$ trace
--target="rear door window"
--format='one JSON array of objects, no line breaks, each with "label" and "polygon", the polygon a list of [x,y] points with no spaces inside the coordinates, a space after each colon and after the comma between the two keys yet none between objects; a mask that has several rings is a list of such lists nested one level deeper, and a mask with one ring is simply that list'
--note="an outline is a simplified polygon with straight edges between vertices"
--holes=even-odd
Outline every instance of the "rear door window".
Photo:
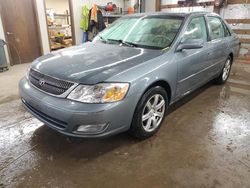
[{"label": "rear door window", "polygon": [[231,34],[228,28],[224,22],[221,23],[223,23],[224,33],[225,38],[226,37],[231,36]]},{"label": "rear door window", "polygon": [[214,17],[210,16],[208,18],[208,22],[210,29],[210,34],[211,40],[223,38],[225,35],[225,31],[223,25],[221,21],[218,17]]}]

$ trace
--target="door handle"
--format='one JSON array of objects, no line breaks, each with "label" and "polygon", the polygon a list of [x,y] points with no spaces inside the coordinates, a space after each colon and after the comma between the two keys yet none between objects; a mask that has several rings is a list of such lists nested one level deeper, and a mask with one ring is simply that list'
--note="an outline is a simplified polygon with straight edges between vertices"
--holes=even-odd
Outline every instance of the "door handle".
[{"label": "door handle", "polygon": [[8,32],[6,32],[8,36],[9,35],[14,35],[14,33]]}]

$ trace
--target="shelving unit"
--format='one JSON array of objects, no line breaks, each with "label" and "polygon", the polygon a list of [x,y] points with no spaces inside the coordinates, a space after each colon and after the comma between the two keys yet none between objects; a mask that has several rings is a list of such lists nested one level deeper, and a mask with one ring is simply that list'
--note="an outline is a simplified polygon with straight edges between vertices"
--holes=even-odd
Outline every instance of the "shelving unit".
[{"label": "shelving unit", "polygon": [[[61,17],[65,17],[67,21],[67,24],[70,24],[70,16],[71,16],[68,11],[69,10],[66,10],[66,14],[54,14],[55,20],[57,16],[58,17],[60,18]],[[49,14],[46,15],[49,16]]]},{"label": "shelving unit", "polygon": [[[72,46],[72,35],[71,30],[70,15],[67,9],[65,12],[65,14],[60,14],[54,13],[53,16],[53,23],[52,21],[48,21],[48,27],[50,44],[52,52],[54,50],[62,49],[63,48]],[[47,17],[48,20],[51,19],[50,14],[46,13]]]},{"label": "shelving unit", "polygon": [[68,27],[69,26],[48,26],[49,29],[64,29]]}]

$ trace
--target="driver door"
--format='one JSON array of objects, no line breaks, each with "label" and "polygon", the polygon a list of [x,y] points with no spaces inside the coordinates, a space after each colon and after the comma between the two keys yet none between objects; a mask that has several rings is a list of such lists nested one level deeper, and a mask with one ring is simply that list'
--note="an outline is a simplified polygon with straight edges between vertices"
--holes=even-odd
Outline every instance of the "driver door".
[{"label": "driver door", "polygon": [[181,43],[188,43],[188,41],[192,41],[197,40],[202,41],[204,47],[197,49],[185,49],[175,53],[175,57],[178,68],[177,84],[177,88],[176,92],[178,98],[188,93],[194,89],[198,87],[207,80],[207,74],[208,74],[207,70],[210,65],[211,61],[210,55],[212,51],[212,47],[208,43],[208,38],[207,27],[204,16],[198,16],[192,18],[189,23],[184,33]]}]

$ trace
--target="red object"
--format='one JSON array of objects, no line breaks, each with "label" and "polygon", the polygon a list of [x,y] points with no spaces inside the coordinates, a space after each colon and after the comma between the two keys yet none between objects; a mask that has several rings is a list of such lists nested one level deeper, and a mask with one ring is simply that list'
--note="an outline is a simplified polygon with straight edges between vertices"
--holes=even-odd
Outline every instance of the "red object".
[{"label": "red object", "polygon": [[106,6],[105,9],[107,11],[113,11],[114,9],[113,10],[113,6],[114,5],[110,4]]}]

